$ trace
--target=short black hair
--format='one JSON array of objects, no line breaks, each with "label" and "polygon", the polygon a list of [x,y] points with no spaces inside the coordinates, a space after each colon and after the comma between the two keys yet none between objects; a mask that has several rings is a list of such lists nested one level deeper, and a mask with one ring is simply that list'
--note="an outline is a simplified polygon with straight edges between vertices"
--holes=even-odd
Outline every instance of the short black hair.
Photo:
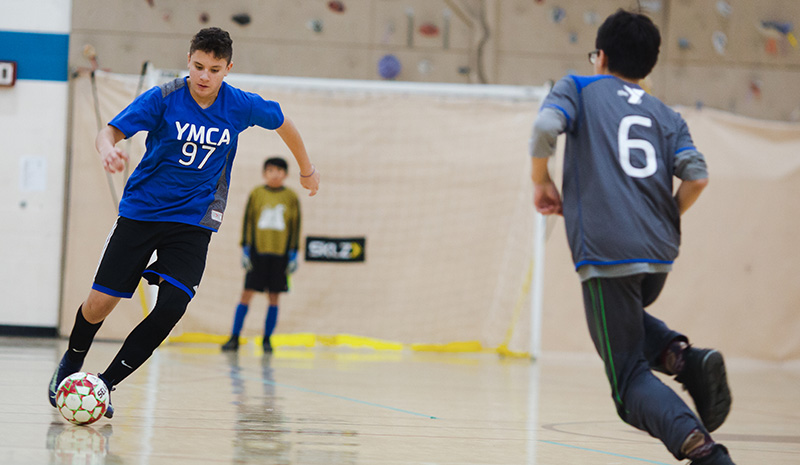
[{"label": "short black hair", "polygon": [[268,166],[274,166],[284,170],[288,173],[288,165],[285,159],[281,157],[271,157],[264,161],[263,169],[265,172]]},{"label": "short black hair", "polygon": [[212,54],[218,59],[224,59],[229,63],[231,62],[233,53],[232,40],[229,33],[217,27],[209,27],[201,30],[192,38],[189,53],[190,55],[198,50]]},{"label": "short black hair", "polygon": [[608,58],[608,70],[627,78],[636,79],[643,79],[650,73],[657,63],[661,40],[660,32],[650,18],[644,15],[619,9],[618,11],[607,18],[598,30],[595,45],[597,49],[602,50]]}]

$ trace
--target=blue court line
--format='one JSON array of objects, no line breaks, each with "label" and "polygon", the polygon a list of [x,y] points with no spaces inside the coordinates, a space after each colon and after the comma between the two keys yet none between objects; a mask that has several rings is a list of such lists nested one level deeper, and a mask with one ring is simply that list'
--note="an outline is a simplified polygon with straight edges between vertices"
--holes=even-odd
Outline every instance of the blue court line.
[{"label": "blue court line", "polygon": [[431,419],[439,419],[438,417],[397,408],[361,400],[338,395],[315,390],[302,387],[279,383],[261,378],[249,377],[239,377],[243,379],[249,379],[253,381],[259,381],[265,384],[293,389],[298,391],[315,394],[347,401],[358,403],[364,405],[381,408],[393,411]]},{"label": "blue court line", "polygon": [[624,458],[659,465],[673,465],[665,463],[621,454],[588,448],[566,444],[552,441],[542,440],[538,440],[538,442],[574,449],[604,454],[617,457]]},{"label": "blue court line", "polygon": [[[251,377],[246,377],[238,375],[237,378],[242,379],[248,379],[252,381],[258,381],[265,384],[293,389],[302,392],[310,393],[357,403],[364,405],[381,408],[393,411],[431,419],[439,419],[438,417],[370,402],[338,395],[297,386],[279,383],[261,378]],[[673,465],[666,463],[605,451],[545,440],[538,440],[538,442],[553,445],[584,451],[597,453],[644,462],[656,465]]]}]

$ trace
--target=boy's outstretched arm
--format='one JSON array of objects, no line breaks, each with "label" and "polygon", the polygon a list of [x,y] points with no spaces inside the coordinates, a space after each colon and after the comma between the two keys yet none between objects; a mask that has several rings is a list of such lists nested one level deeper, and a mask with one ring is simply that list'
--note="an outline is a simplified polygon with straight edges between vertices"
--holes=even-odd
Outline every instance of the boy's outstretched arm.
[{"label": "boy's outstretched arm", "polygon": [[285,116],[283,124],[275,130],[292,153],[298,163],[300,170],[300,181],[302,186],[310,191],[309,196],[315,196],[319,188],[320,178],[320,174],[311,162],[299,132],[291,119]]},{"label": "boy's outstretched arm", "polygon": [[113,126],[108,125],[100,130],[96,138],[95,146],[102,160],[104,169],[110,173],[115,173],[123,170],[126,162],[129,160],[129,156],[122,150],[115,146],[118,142],[126,137],[120,130]]}]

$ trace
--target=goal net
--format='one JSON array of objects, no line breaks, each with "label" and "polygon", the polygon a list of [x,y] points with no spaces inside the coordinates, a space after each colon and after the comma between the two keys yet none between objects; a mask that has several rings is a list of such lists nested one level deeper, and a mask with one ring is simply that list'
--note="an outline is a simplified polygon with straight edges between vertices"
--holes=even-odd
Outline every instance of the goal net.
[{"label": "goal net", "polygon": [[[345,81],[229,75],[228,83],[280,103],[285,114],[294,121],[322,178],[319,195],[309,198],[299,184],[297,165],[277,133],[253,127],[241,134],[223,226],[212,238],[206,270],[198,292],[170,340],[219,342],[228,335],[243,283],[239,244],[245,203],[251,188],[263,183],[260,168],[267,157],[280,154],[290,162],[287,185],[301,196],[302,220],[300,263],[289,293],[281,295],[281,311],[274,341],[278,346],[317,343],[442,350],[495,350],[525,353],[531,350],[530,313],[534,216],[527,150],[530,129],[545,88]],[[94,85],[88,76],[73,79],[72,145],[61,331],[69,331],[76,307],[88,291],[102,246],[117,213],[111,192],[119,199],[125,176],[113,175],[110,186],[93,146],[97,128],[96,107],[103,125],[130,102],[138,90],[139,77],[97,73]],[[122,304],[104,325],[100,337],[123,339],[153,301],[148,288]],[[262,333],[267,304],[264,296],[254,298],[241,336],[258,337]],[[119,145],[130,151],[132,170],[144,151],[143,133]],[[167,80],[169,72],[149,70],[145,88]],[[319,238],[312,248],[316,257],[306,256],[307,238]],[[334,261],[310,261],[326,255]],[[363,261],[345,260],[363,253]]]}]

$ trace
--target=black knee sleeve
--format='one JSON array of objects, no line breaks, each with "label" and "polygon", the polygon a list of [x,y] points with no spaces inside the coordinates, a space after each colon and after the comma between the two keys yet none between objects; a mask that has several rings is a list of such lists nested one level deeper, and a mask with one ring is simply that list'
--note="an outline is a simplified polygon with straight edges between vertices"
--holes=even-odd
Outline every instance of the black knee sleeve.
[{"label": "black knee sleeve", "polygon": [[184,291],[163,280],[159,287],[157,300],[153,309],[146,319],[152,318],[156,326],[160,329],[165,331],[162,341],[166,337],[172,329],[183,316],[190,301],[191,297]]},{"label": "black knee sleeve", "polygon": [[183,315],[191,299],[186,292],[164,281],[159,286],[158,298],[155,306],[148,316],[129,334],[118,354],[103,374],[112,385],[116,385],[145,362],[152,354],[155,349],[163,342]]}]

